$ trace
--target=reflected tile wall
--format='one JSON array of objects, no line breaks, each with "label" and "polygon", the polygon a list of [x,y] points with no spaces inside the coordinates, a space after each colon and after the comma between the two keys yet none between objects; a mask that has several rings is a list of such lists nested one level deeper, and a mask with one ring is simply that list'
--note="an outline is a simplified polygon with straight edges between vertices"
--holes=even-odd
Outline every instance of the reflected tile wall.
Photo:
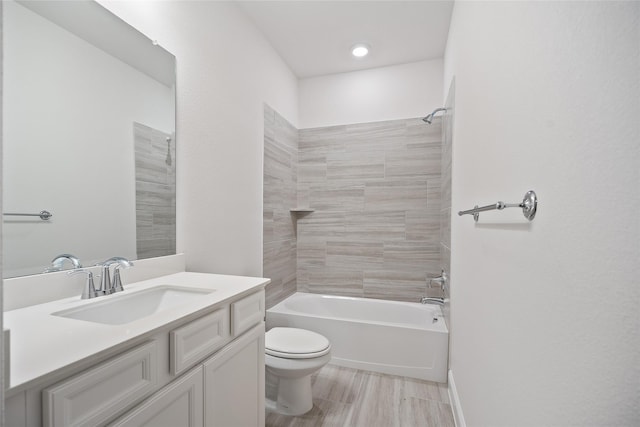
[{"label": "reflected tile wall", "polygon": [[296,291],[296,257],[297,249],[295,219],[290,213],[290,209],[296,207],[297,201],[298,145],[298,130],[271,108],[265,104],[264,109],[264,147],[263,222],[263,276],[272,279],[266,288],[266,307],[270,308]]},{"label": "reflected tile wall", "polygon": [[442,212],[441,121],[436,119],[430,127],[419,118],[300,130],[298,150],[298,204],[316,211],[297,220],[297,287],[299,291],[410,301],[416,301],[425,294],[427,277],[437,276],[440,271],[440,224]]},{"label": "reflected tile wall", "polygon": [[[175,193],[176,172],[175,140],[173,136],[147,126],[134,122],[135,163],[136,179],[136,235],[137,255],[139,259],[176,254],[176,200]],[[171,164],[167,165],[167,158],[168,150],[171,157]],[[166,138],[170,138],[169,144]]]},{"label": "reflected tile wall", "polygon": [[[449,298],[452,281],[451,268],[451,225],[452,203],[452,185],[451,181],[452,171],[452,144],[454,112],[455,84],[455,80],[453,80],[449,89],[445,106],[447,110],[443,116],[442,133],[442,138],[443,142],[442,147],[441,168],[441,191],[440,232],[440,259],[442,268],[449,274],[449,288],[446,289],[445,296]],[[446,323],[449,328],[451,327],[450,318],[450,306],[448,302],[443,308]]]}]

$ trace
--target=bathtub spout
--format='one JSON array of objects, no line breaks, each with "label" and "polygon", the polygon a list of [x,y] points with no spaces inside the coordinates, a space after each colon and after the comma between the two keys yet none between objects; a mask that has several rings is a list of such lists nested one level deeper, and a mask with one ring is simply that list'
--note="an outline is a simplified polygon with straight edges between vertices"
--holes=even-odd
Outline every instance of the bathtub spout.
[{"label": "bathtub spout", "polygon": [[422,297],[420,301],[423,304],[427,304],[444,305],[445,303],[445,298],[441,297]]}]

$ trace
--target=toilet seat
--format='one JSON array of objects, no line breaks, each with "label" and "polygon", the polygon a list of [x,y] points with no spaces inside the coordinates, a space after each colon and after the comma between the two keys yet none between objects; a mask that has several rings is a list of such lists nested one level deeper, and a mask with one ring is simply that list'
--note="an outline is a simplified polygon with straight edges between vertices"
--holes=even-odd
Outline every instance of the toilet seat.
[{"label": "toilet seat", "polygon": [[329,353],[331,347],[327,338],[317,333],[302,329],[294,328],[276,327],[268,331],[265,335],[265,353],[272,356],[290,359],[309,359],[323,356]]}]

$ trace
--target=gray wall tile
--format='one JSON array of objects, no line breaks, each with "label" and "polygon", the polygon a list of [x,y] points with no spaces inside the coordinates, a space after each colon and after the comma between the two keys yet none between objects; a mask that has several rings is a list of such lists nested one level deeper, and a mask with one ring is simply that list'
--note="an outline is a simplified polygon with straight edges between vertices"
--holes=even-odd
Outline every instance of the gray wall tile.
[{"label": "gray wall tile", "polygon": [[[441,121],[428,126],[420,118],[309,129],[297,131],[276,112],[265,105],[264,194],[264,275],[273,281],[267,288],[267,307],[272,306],[296,290],[300,291],[410,301],[415,301],[426,292],[427,278],[439,274],[443,255],[441,231],[443,186],[442,149]],[[303,206],[315,209],[313,213],[291,215],[288,210],[295,206]]]},{"label": "gray wall tile", "polygon": [[309,206],[319,211],[360,211],[364,209],[365,201],[365,186],[363,183],[347,181],[345,182],[330,182],[327,181],[323,183],[313,184],[309,184]]},{"label": "gray wall tile", "polygon": [[352,159],[338,158],[332,156],[327,160],[326,173],[327,180],[351,180],[366,181],[372,179],[381,179],[385,177],[385,163],[383,155],[381,154],[377,156],[368,156],[364,158],[360,156]]},{"label": "gray wall tile", "polygon": [[[176,233],[175,168],[175,137],[139,123],[133,123],[135,154],[136,204],[136,242],[138,259],[174,254],[176,245]],[[168,149],[171,157],[171,166],[166,163]],[[172,139],[167,144],[167,138]]]},{"label": "gray wall tile", "polygon": [[[452,136],[455,107],[455,79],[451,84],[448,92],[445,107],[448,109],[442,117],[442,145],[440,189],[440,208],[441,212],[440,219],[440,260],[441,268],[445,270],[448,274],[448,286],[445,290],[445,296],[449,298],[453,281],[451,270],[451,220],[452,212],[451,191],[452,161],[452,145],[453,141]],[[445,321],[449,328],[451,335],[450,310],[450,306],[447,302],[443,308]]]},{"label": "gray wall tile", "polygon": [[365,267],[373,265],[381,265],[384,261],[384,244],[380,242],[336,241],[327,241],[327,266],[342,266],[346,267],[356,265],[361,267]]},{"label": "gray wall tile", "polygon": [[266,288],[266,304],[268,309],[296,291],[297,283],[296,279],[297,259],[296,219],[289,209],[297,207],[298,149],[298,131],[270,106],[264,105],[264,129],[263,204],[263,276],[270,278],[271,282]]},{"label": "gray wall tile", "polygon": [[441,136],[439,123],[428,127],[420,118],[300,130],[299,157],[303,176],[298,183],[299,200],[303,198],[316,210],[297,222],[298,258],[297,271],[298,289],[303,291],[413,301],[425,294],[427,276],[439,273],[440,244]]},{"label": "gray wall tile", "polygon": [[440,219],[441,211],[437,208],[428,207],[428,208],[420,210],[409,210],[405,212],[406,224],[406,240],[409,241],[425,241],[424,242],[437,245],[440,241]]},{"label": "gray wall tile", "polygon": [[312,213],[304,216],[299,216],[297,222],[297,229],[298,241],[302,243],[306,243],[313,238],[321,238],[326,242],[326,238],[339,237],[343,237],[346,229],[346,212],[342,211],[316,211]]},{"label": "gray wall tile", "polygon": [[366,183],[364,194],[366,207],[367,210],[418,210],[427,208],[427,181],[424,179],[408,179],[408,177],[403,180],[386,180],[382,182],[376,182]]},{"label": "gray wall tile", "polygon": [[407,232],[406,211],[377,211],[345,212],[345,230],[343,236],[345,239],[356,240],[375,240],[384,241],[405,240],[407,237]]}]

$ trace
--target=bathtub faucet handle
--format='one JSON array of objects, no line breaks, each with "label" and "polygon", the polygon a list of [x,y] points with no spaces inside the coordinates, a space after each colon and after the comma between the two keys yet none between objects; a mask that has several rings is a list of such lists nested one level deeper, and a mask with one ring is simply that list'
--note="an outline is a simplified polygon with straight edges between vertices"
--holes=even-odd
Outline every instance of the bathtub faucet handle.
[{"label": "bathtub faucet handle", "polygon": [[429,279],[429,287],[432,287],[431,286],[434,282],[439,284],[443,292],[444,291],[447,285],[448,277],[446,272],[443,268],[441,271],[441,275],[440,276]]}]

